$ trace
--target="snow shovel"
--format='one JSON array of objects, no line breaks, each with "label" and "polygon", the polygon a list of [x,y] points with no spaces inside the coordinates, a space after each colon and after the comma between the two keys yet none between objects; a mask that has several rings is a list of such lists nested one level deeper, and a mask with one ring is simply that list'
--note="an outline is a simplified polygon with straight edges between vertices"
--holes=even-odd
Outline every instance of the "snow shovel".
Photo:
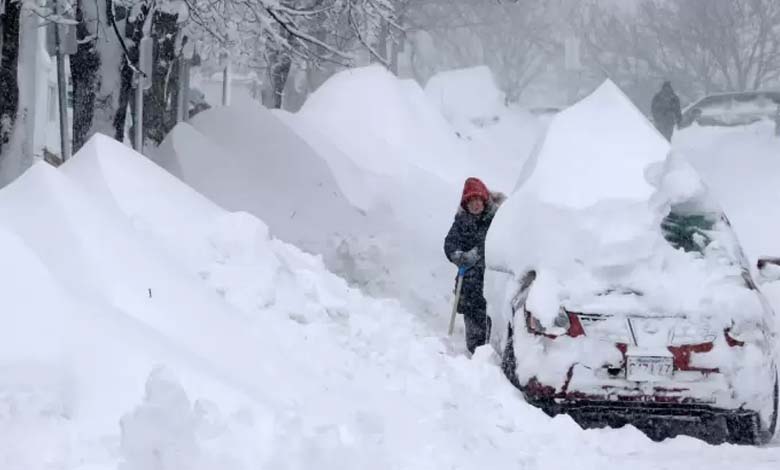
[{"label": "snow shovel", "polygon": [[464,276],[468,268],[463,267],[459,267],[458,272],[455,292],[455,296],[452,309],[451,316],[449,324],[448,335],[452,336],[454,329],[455,321],[458,307],[460,299]]}]

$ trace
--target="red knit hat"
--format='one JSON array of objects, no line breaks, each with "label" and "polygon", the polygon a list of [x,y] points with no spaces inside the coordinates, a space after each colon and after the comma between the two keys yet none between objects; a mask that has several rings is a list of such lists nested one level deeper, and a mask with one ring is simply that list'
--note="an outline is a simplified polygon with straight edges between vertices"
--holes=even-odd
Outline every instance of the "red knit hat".
[{"label": "red knit hat", "polygon": [[471,177],[471,178],[466,179],[461,200],[461,207],[466,208],[468,201],[474,198],[481,198],[486,205],[488,202],[490,197],[490,193],[486,185],[478,178]]}]

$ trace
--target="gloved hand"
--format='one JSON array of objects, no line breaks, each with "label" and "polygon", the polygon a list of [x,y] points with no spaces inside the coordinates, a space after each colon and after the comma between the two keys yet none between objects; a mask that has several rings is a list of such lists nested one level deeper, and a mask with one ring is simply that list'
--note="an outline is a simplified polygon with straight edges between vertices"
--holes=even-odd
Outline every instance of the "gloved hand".
[{"label": "gloved hand", "polygon": [[478,249],[476,247],[466,252],[458,250],[453,253],[452,260],[455,264],[462,268],[470,268],[474,266],[478,263],[481,258],[481,256]]},{"label": "gloved hand", "polygon": [[498,207],[502,205],[505,202],[507,198],[506,194],[499,192],[495,191],[497,192],[491,192],[491,198],[494,204]]}]

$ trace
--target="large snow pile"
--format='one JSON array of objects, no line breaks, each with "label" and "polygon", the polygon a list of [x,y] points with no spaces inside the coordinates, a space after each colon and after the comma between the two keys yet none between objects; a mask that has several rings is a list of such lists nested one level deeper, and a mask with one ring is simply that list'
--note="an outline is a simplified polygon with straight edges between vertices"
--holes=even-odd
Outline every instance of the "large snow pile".
[{"label": "large snow pile", "polygon": [[[511,113],[498,101],[496,109],[504,114],[499,122],[484,128],[470,128],[470,136],[460,135],[414,83],[397,79],[379,66],[342,72],[335,76],[311,97],[299,114],[278,113],[286,122],[327,160],[339,183],[351,199],[359,200],[371,221],[384,227],[383,236],[343,245],[343,251],[353,254],[340,258],[356,260],[355,267],[349,269],[327,264],[374,294],[396,296],[416,311],[434,313],[435,321],[444,324],[453,280],[453,268],[443,257],[442,244],[458,203],[463,179],[467,176],[480,176],[491,188],[506,191],[514,187],[522,165],[542,130],[532,118]],[[369,257],[359,256],[357,252],[374,253]]]},{"label": "large snow pile", "polygon": [[551,122],[542,146],[528,166],[526,176],[520,183],[523,193],[533,193],[540,201],[572,208],[585,208],[607,199],[645,200],[654,190],[645,177],[645,170],[654,164],[664,161],[669,150],[669,145],[644,117],[638,113],[629,100],[613,82],[607,81],[593,93],[574,106],[557,115]]},{"label": "large snow pile", "polygon": [[[271,237],[264,223],[245,213],[227,213],[139,155],[104,137],[96,137],[59,171],[41,163],[0,193],[0,231],[5,262],[2,272],[4,305],[0,335],[0,459],[6,468],[118,468],[127,469],[318,468],[427,468],[460,464],[475,466],[489,455],[492,442],[512,443],[512,431],[495,429],[495,421],[519,431],[521,411],[502,418],[498,402],[521,407],[487,356],[474,362],[450,358],[440,340],[425,337],[424,328],[394,302],[370,300],[325,270],[319,260]],[[484,412],[472,405],[488,394],[495,397],[494,420],[484,421]],[[477,445],[482,451],[466,451],[466,443],[477,428],[495,436]],[[507,466],[515,457],[508,453],[487,459]]]},{"label": "large snow pile", "polygon": [[496,120],[502,112],[505,104],[504,94],[498,89],[491,70],[486,66],[477,67],[441,72],[431,77],[425,87],[425,94],[434,106],[438,107],[445,118],[457,129],[472,125],[481,126],[487,125]]},{"label": "large snow pile", "polygon": [[774,123],[764,122],[745,127],[701,127],[694,125],[676,134],[674,138],[674,149],[685,156],[702,176],[722,204],[741,240],[749,257],[754,261],[760,256],[780,254],[780,192],[776,190],[780,177],[780,139],[774,135]]},{"label": "large snow pile", "polygon": [[486,65],[471,68],[446,71],[433,75],[426,85],[425,92],[429,102],[445,116],[469,154],[469,162],[473,174],[479,175],[491,184],[494,189],[509,192],[515,187],[520,171],[540,138],[544,133],[545,124],[537,118],[520,109],[506,106],[503,93],[498,89],[491,71]]},{"label": "large snow pile", "polygon": [[[190,122],[178,125],[157,150],[155,158],[161,166],[226,209],[247,211],[267,222],[273,235],[310,252],[323,255],[329,263],[337,261],[339,247],[356,239],[363,240],[383,231],[382,223],[368,220],[363,208],[372,206],[370,193],[363,191],[369,180],[350,173],[345,161],[338,174],[347,176],[338,182],[328,162],[275,115],[258,105],[247,105],[213,109],[200,114]],[[341,187],[348,188],[350,197],[341,191]]]},{"label": "large snow pile", "polygon": [[[519,187],[497,214],[487,241],[487,264],[506,268],[518,278],[531,270],[537,274],[524,305],[544,327],[553,330],[561,310],[605,315],[618,321],[603,323],[605,341],[589,338],[544,345],[537,341],[516,341],[517,375],[522,384],[536,376],[543,383],[556,383],[572,363],[595,369],[622,360],[614,342],[632,343],[625,336],[625,318],[638,316],[653,325],[647,339],[638,333],[632,344],[646,351],[665,352],[677,323],[684,322],[696,331],[720,332],[735,325],[764,321],[763,305],[742,274],[749,268],[737,238],[697,172],[679,156],[669,154],[668,144],[614,84],[608,81],[588,97],[554,118],[544,142]],[[738,352],[731,352],[723,335],[696,333],[694,341],[714,343],[711,364],[717,365],[752,407],[771,403],[770,388],[763,383],[771,356],[753,343]],[[512,319],[509,298],[516,293],[517,282],[493,276],[490,283],[489,312],[502,327]]]},{"label": "large snow pile", "polygon": [[0,245],[4,261],[0,274],[4,307],[0,319],[0,462],[7,469],[147,470],[268,468],[272,469],[495,468],[600,468],[618,461],[638,469],[692,465],[705,459],[712,468],[728,468],[733,461],[749,462],[753,468],[775,468],[777,451],[727,447],[713,448],[684,437],[658,446],[633,429],[582,431],[567,417],[552,419],[524,403],[503,377],[487,349],[471,360],[450,356],[441,341],[394,302],[368,299],[325,270],[319,260],[271,237],[264,223],[246,213],[227,213],[139,155],[104,137],[96,137],[59,171],[40,163],[0,193]]},{"label": "large snow pile", "polygon": [[399,80],[380,65],[340,72],[331,78],[309,97],[299,113],[302,119],[315,123],[318,129],[338,143],[342,150],[356,161],[359,166],[380,174],[403,177],[410,166],[426,170],[447,181],[454,182],[461,181],[468,176],[468,157],[452,129],[442,115],[428,103],[421,88],[415,82]]},{"label": "large snow pile", "polygon": [[[574,311],[626,314],[631,312],[699,315],[719,312],[724,329],[733,321],[760,310],[757,299],[744,285],[741,275],[744,259],[739,244],[720,216],[720,209],[711,199],[706,188],[694,170],[679,157],[667,157],[669,146],[616,86],[608,81],[591,95],[555,118],[527,177],[498,213],[488,240],[488,262],[510,268],[520,274],[534,268],[541,278],[529,298],[540,320],[550,326],[562,304]],[[693,223],[701,213],[709,217],[702,223],[700,238],[693,236],[692,247],[671,239],[663,225]],[[641,295],[623,295],[635,291]]]},{"label": "large snow pile", "polygon": [[[272,234],[309,252],[322,256],[327,267],[373,295],[401,299],[407,306],[429,314],[436,306],[445,305],[450,280],[441,251],[441,245],[459,189],[415,166],[409,164],[402,176],[390,177],[361,167],[323,134],[322,126],[283,112],[274,113],[257,106],[238,106],[207,111],[196,117],[191,124],[179,124],[157,151],[155,159],[167,170],[229,210],[244,210],[266,221]],[[397,157],[379,145],[375,153],[391,158]],[[416,257],[408,256],[417,249]]]},{"label": "large snow pile", "polygon": [[[673,141],[674,149],[686,157],[701,175],[721,203],[742,243],[752,267],[760,256],[778,256],[780,252],[780,192],[776,190],[780,175],[780,138],[774,135],[774,123],[764,122],[742,127],[701,127],[694,125],[676,134]],[[780,312],[780,282],[762,286],[763,292],[770,296],[776,312]]]}]

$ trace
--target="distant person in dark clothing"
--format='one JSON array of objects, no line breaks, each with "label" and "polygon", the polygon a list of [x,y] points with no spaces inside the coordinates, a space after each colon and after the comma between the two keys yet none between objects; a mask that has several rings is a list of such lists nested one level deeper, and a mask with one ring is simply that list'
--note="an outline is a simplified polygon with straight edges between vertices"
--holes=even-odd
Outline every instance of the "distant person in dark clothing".
[{"label": "distant person in dark clothing", "polygon": [[675,126],[679,124],[682,119],[680,102],[679,98],[673,90],[670,82],[666,81],[659,92],[655,95],[652,101],[651,111],[655,126],[659,131],[667,140],[671,141]]},{"label": "distant person in dark clothing", "polygon": [[460,268],[466,269],[463,282],[458,310],[463,315],[466,328],[466,341],[468,350],[473,354],[476,348],[487,343],[490,333],[491,321],[486,312],[486,302],[483,293],[485,266],[485,239],[497,209],[506,197],[500,193],[491,193],[483,182],[476,178],[468,178],[465,183],[460,205],[451,228],[445,240],[444,249],[447,258]]}]

